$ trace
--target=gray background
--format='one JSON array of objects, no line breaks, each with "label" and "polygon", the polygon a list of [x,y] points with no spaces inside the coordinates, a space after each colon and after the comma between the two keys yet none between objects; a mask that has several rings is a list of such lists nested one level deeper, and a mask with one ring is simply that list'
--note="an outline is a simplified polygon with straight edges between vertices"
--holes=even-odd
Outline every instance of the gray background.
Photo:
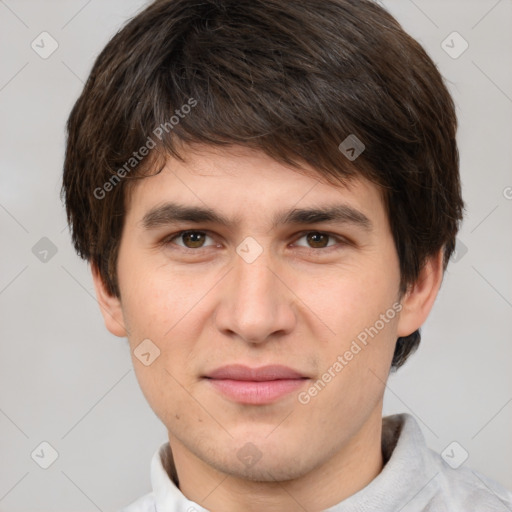
[{"label": "gray background", "polygon": [[[132,369],[127,341],[113,336],[104,328],[87,265],[74,255],[59,195],[64,146],[64,124],[96,56],[118,28],[144,5],[141,0],[36,0],[0,0],[0,170],[1,174],[0,205],[1,246],[0,261],[0,511],[73,511],[116,510],[149,490],[149,462],[156,448],[166,440],[166,432],[143,398]],[[384,414],[407,412],[416,415],[431,447],[440,452],[455,440],[470,454],[465,464],[512,489],[512,340],[512,235],[512,69],[512,0],[481,0],[475,1],[390,0],[382,2],[414,37],[424,45],[446,79],[458,107],[462,181],[467,213],[459,238],[457,257],[449,268],[439,298],[424,329],[421,349],[388,383]],[[43,440],[51,444],[60,456],[47,470],[41,468],[30,456]],[[457,58],[450,57],[440,44],[455,30],[469,43],[469,48]],[[44,60],[30,46],[46,30],[60,45],[53,54]],[[49,451],[39,449],[39,463],[49,462]],[[459,40],[449,41],[453,52],[461,48]],[[456,457],[464,453],[457,446]]]}]

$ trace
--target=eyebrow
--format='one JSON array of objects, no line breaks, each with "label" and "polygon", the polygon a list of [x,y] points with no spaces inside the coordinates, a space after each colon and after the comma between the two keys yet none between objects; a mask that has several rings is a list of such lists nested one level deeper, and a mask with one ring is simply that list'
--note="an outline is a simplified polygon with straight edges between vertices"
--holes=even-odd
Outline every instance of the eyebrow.
[{"label": "eyebrow", "polygon": [[[369,218],[357,209],[345,204],[301,209],[295,209],[278,212],[273,219],[272,227],[274,228],[280,225],[293,225],[332,222],[355,225],[367,231],[371,231],[373,227]],[[230,219],[212,209],[205,207],[189,206],[171,202],[167,202],[148,211],[144,216],[141,222],[144,229],[148,230],[181,222],[188,222],[197,224],[204,223],[212,223],[232,228],[240,221],[240,217]]]}]

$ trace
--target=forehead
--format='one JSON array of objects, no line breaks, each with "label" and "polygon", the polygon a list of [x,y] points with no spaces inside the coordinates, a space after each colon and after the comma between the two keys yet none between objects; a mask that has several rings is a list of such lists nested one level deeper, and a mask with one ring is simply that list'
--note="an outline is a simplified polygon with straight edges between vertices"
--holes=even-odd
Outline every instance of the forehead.
[{"label": "forehead", "polygon": [[126,215],[133,221],[140,222],[151,209],[169,202],[189,205],[220,213],[224,219],[230,218],[239,223],[243,223],[245,219],[257,220],[261,223],[275,224],[277,219],[283,220],[285,212],[295,208],[335,206],[346,206],[363,213],[368,217],[385,216],[383,195],[379,187],[360,176],[354,177],[341,183],[333,183],[317,170],[309,166],[293,167],[276,161],[263,152],[238,146],[223,148],[203,146],[183,153],[184,162],[169,156],[161,172],[133,183]]}]

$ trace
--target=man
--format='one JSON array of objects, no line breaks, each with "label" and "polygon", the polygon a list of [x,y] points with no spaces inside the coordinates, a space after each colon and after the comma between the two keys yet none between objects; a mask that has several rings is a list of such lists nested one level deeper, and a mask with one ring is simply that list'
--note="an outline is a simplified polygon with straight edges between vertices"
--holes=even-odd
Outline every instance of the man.
[{"label": "man", "polygon": [[433,306],[463,213],[454,104],[433,61],[387,12],[369,0],[201,0],[160,0],[150,5],[116,34],[99,56],[69,119],[63,190],[76,250],[90,262],[99,303],[109,332],[129,340],[137,378],[150,405],[167,428],[169,441],[156,452],[151,465],[152,490],[125,511],[413,511],[501,511],[512,506],[512,493],[467,468],[452,470],[437,454],[429,450],[414,417],[405,414],[382,418],[383,393],[390,370],[399,368],[420,343],[420,328]]}]

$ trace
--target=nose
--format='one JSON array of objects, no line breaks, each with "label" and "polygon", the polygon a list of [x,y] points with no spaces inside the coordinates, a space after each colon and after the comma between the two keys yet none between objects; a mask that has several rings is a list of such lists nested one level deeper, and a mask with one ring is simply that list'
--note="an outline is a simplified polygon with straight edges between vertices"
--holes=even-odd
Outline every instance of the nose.
[{"label": "nose", "polygon": [[249,263],[236,254],[234,258],[234,268],[227,276],[222,288],[221,295],[216,311],[215,318],[217,328],[226,335],[239,338],[248,343],[255,344],[261,344],[271,339],[288,334],[293,331],[296,321],[296,313],[294,307],[294,294],[286,284],[286,280],[284,275],[268,251],[264,251],[255,261]]}]

